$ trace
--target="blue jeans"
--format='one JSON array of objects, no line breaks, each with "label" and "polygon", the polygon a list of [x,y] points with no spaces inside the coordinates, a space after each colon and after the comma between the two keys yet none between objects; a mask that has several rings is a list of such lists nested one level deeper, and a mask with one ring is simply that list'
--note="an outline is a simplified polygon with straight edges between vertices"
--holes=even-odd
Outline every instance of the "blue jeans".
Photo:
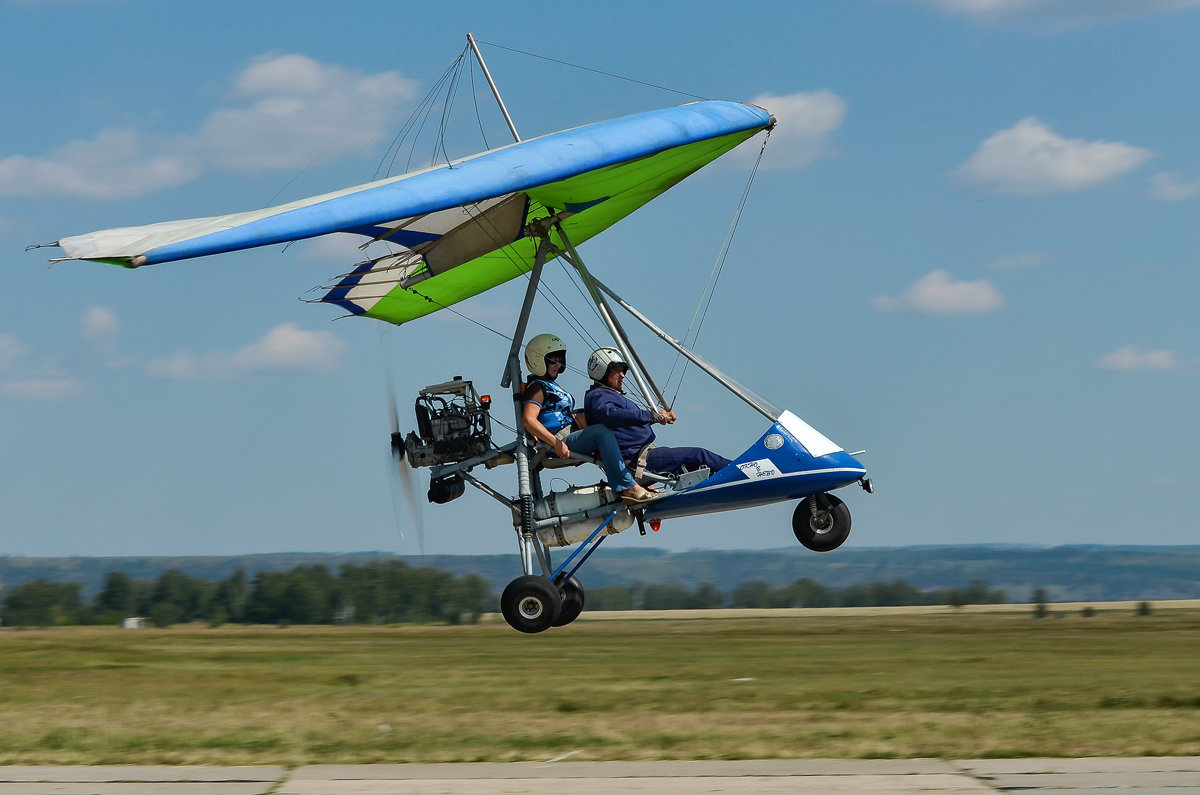
[{"label": "blue jeans", "polygon": [[606,478],[611,488],[618,493],[633,487],[635,483],[631,473],[627,468],[611,429],[601,424],[595,424],[569,434],[564,440],[570,450],[581,454],[601,456]]}]

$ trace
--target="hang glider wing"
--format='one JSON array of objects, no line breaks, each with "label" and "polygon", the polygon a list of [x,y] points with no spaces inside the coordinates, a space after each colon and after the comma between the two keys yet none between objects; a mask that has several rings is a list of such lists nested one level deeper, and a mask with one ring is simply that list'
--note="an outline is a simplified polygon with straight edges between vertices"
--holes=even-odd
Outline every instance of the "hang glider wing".
[{"label": "hang glider wing", "polygon": [[257,211],[99,231],[57,241],[68,259],[97,260],[131,268],[343,232],[388,242],[390,253],[358,264],[320,299],[352,312],[398,324],[434,312],[530,271],[538,243],[525,235],[525,227],[533,220],[558,213],[571,242],[579,243],[601,232],[692,173],[774,123],[768,113],[759,107],[724,101],[705,101],[598,123],[513,144],[450,164]]}]

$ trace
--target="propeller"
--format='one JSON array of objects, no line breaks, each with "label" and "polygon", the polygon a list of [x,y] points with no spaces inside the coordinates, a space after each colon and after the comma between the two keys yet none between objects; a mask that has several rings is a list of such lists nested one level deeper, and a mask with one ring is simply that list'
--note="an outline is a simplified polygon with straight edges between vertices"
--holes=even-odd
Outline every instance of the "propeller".
[{"label": "propeller", "polygon": [[390,446],[392,459],[390,483],[394,515],[401,534],[401,538],[405,540],[404,523],[401,517],[400,502],[407,503],[410,527],[415,528],[420,554],[424,557],[424,528],[423,513],[418,499],[414,473],[407,459],[404,436],[400,430],[398,409],[390,365],[387,365],[387,386],[388,408],[390,416]]}]

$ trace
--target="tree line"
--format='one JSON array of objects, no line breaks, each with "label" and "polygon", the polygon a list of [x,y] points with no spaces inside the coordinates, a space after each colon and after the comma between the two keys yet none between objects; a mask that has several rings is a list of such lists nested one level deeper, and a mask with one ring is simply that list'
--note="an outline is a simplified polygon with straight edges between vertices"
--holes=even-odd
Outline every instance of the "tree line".
[{"label": "tree line", "polygon": [[693,589],[677,584],[619,586],[587,590],[586,608],[598,610],[752,608],[807,607],[814,608],[931,605],[1003,604],[1008,602],[1006,591],[992,588],[985,580],[976,579],[963,589],[945,587],[923,591],[903,581],[876,581],[839,588],[825,586],[806,577],[790,584],[774,586],[762,581],[747,582],[734,589],[725,597],[711,584],[705,582]]},{"label": "tree line", "polygon": [[229,622],[254,624],[409,623],[478,621],[480,614],[493,608],[488,582],[478,574],[458,578],[440,569],[412,567],[398,560],[357,565],[344,564],[336,575],[323,565],[300,566],[287,571],[263,571],[249,579],[241,568],[217,582],[191,577],[175,569],[168,569],[152,581],[135,579],[117,570],[106,574],[102,587],[90,601],[83,598],[80,584],[33,580],[12,588],[4,595],[2,621],[6,626],[51,626],[81,624],[117,624],[127,617],[145,617],[159,627],[202,620],[216,626]]},{"label": "tree line", "polygon": [[[169,568],[153,580],[140,580],[118,571],[107,572],[102,587],[92,599],[84,599],[79,583],[59,583],[37,578],[5,592],[0,619],[5,626],[53,626],[83,624],[117,624],[127,617],[146,617],[157,627],[200,621],[216,626],[227,623],[266,624],[321,624],[456,623],[477,621],[482,613],[496,611],[496,597],[484,578],[474,573],[460,578],[438,569],[412,567],[400,560],[342,565],[336,575],[323,565],[299,566],[287,571],[263,571],[249,579],[241,568],[216,583]],[[725,595],[708,582],[691,589],[679,584],[636,584],[587,589],[586,608],[596,610],[749,608],[997,604],[1008,602],[1006,593],[977,578],[963,589],[943,588],[923,591],[903,581],[866,583],[835,589],[806,578],[776,587],[761,581],[746,582]]]}]

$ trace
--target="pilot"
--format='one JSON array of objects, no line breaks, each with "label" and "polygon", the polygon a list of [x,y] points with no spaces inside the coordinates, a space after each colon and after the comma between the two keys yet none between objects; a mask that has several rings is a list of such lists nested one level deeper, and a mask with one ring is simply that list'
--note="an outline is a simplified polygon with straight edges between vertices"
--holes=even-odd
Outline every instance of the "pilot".
[{"label": "pilot", "polygon": [[600,454],[608,483],[626,505],[636,505],[654,498],[658,493],[637,484],[626,466],[612,431],[602,423],[583,427],[581,412],[575,412],[572,395],[557,383],[557,377],[566,369],[566,344],[554,334],[539,334],[529,341],[525,349],[525,360],[530,374],[522,398],[523,406],[522,413],[524,430],[532,437],[551,446],[556,457],[568,459],[571,450],[588,455]]},{"label": "pilot", "polygon": [[714,473],[728,465],[730,460],[702,447],[659,447],[654,445],[655,434],[651,427],[655,424],[673,424],[677,419],[672,410],[653,412],[639,407],[626,397],[622,389],[625,376],[629,368],[620,351],[605,346],[594,351],[588,361],[588,374],[594,381],[585,396],[585,413],[589,427],[600,424],[611,428],[622,454],[635,468],[635,476],[640,477],[644,470],[664,474],[679,474],[705,467]]}]

